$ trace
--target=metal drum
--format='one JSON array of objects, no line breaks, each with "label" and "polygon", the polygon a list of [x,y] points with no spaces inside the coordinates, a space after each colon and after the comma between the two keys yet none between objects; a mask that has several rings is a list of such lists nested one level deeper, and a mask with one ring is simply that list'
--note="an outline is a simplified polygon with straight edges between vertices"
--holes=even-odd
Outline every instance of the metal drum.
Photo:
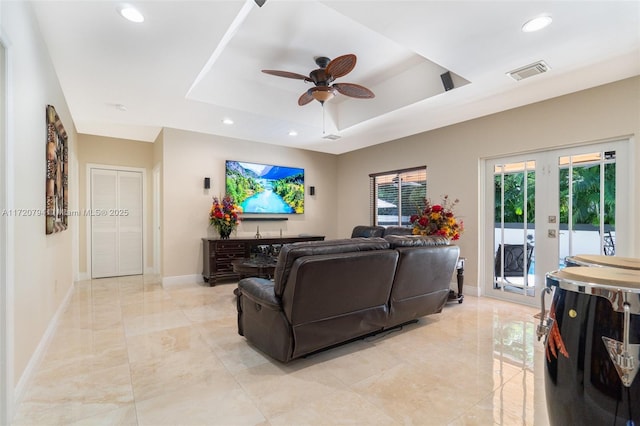
[{"label": "metal drum", "polygon": [[567,266],[578,266],[601,267],[603,266],[627,269],[640,270],[640,259],[616,256],[590,255],[584,254],[582,255],[568,256],[564,259]]},{"label": "metal drum", "polygon": [[[545,337],[545,384],[548,413],[551,425],[640,425],[640,378],[636,377],[639,367],[640,343],[640,270],[603,267],[570,267],[547,274],[547,292],[555,289],[548,317],[543,314],[538,329],[538,338]],[[544,314],[544,295],[543,291],[542,308]]]}]

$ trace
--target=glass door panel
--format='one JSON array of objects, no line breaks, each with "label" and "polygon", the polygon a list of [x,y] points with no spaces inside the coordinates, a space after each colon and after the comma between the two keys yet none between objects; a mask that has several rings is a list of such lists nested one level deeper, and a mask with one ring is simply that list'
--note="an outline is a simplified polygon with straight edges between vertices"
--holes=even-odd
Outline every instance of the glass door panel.
[{"label": "glass door panel", "polygon": [[494,165],[493,179],[494,193],[494,223],[493,266],[494,272],[493,289],[499,291],[531,297],[535,296],[534,264],[535,200],[535,161],[524,161],[520,162],[499,164]]},{"label": "glass door panel", "polygon": [[616,176],[615,151],[603,151],[559,157],[558,165],[559,169],[559,204],[560,210],[559,243],[559,262],[560,266],[564,265],[564,259],[568,256],[582,254],[615,255],[615,217],[616,195]]}]

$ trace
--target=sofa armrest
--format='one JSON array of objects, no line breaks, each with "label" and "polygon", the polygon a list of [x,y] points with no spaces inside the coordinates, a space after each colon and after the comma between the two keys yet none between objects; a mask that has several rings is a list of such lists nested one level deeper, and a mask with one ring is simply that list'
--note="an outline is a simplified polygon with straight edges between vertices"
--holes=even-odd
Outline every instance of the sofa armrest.
[{"label": "sofa armrest", "polygon": [[243,297],[247,297],[253,301],[274,310],[282,310],[280,299],[275,295],[274,288],[274,282],[268,279],[253,277],[245,278],[239,281],[238,286]]},{"label": "sofa armrest", "polygon": [[243,336],[254,346],[263,352],[277,360],[284,362],[291,360],[294,345],[293,332],[281,306],[280,299],[274,294],[274,281],[253,277],[240,280],[238,284],[238,333]]}]

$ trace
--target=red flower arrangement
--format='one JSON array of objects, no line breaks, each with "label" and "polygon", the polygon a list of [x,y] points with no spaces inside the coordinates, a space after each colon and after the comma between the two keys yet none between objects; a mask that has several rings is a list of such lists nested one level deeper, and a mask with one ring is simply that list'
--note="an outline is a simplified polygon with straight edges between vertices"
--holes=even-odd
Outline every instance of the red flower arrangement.
[{"label": "red flower arrangement", "polygon": [[213,197],[213,203],[209,213],[210,223],[212,225],[216,228],[219,233],[221,238],[225,239],[229,237],[231,233],[237,226],[240,222],[239,215],[242,211],[241,207],[235,204],[233,200],[230,196],[226,195],[221,200],[217,197]]},{"label": "red flower arrangement", "polygon": [[416,235],[433,235],[442,236],[452,240],[458,240],[464,230],[463,222],[455,217],[453,210],[455,206],[460,200],[456,199],[452,203],[446,194],[441,204],[432,204],[428,198],[424,200],[425,204],[423,209],[419,210],[418,214],[412,215],[409,219],[413,226],[412,234]]}]

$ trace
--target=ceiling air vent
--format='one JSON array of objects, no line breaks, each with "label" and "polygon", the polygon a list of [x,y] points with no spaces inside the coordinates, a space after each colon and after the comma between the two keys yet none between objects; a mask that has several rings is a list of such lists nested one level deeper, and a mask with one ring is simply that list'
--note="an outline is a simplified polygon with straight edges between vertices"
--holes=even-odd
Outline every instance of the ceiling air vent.
[{"label": "ceiling air vent", "polygon": [[337,140],[341,138],[341,136],[333,134],[329,134],[325,136],[323,136],[323,139],[333,140]]},{"label": "ceiling air vent", "polygon": [[507,73],[510,77],[517,81],[518,81],[540,74],[547,72],[551,68],[543,61],[538,61]]}]

